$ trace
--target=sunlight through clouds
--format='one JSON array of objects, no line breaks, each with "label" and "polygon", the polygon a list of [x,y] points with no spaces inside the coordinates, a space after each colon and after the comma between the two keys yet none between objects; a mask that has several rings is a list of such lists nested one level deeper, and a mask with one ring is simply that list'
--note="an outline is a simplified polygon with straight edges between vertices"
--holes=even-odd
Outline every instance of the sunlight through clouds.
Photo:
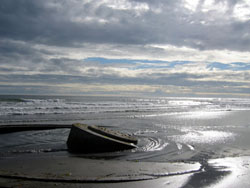
[{"label": "sunlight through clouds", "polygon": [[18,1],[10,0],[2,0],[0,8],[0,92],[8,94],[12,92],[23,93],[29,90],[35,92],[35,85],[43,87],[38,91],[46,93],[56,86],[58,94],[72,91],[73,94],[96,94],[119,95],[123,92],[127,95],[174,96],[195,96],[199,95],[206,96],[249,96],[250,62],[249,2],[245,0],[240,1],[226,0],[217,1],[211,0],[183,0],[167,1],[161,0],[157,1],[143,0],[80,0],[63,0],[59,1],[41,0],[22,0]]},{"label": "sunlight through clouds", "polygon": [[184,4],[185,8],[186,8],[192,11],[195,11],[199,2],[199,0],[184,0]]},{"label": "sunlight through clouds", "polygon": [[250,19],[250,1],[246,0],[244,0],[240,3],[238,4],[234,7],[234,11],[233,13],[235,14],[233,14],[235,18],[240,20],[241,21],[249,21]]}]

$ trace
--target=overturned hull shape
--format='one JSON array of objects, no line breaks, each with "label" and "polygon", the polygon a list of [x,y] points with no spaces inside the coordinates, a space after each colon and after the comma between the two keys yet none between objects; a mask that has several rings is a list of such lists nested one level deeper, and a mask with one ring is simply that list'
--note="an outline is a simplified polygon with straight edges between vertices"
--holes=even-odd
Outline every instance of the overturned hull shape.
[{"label": "overturned hull shape", "polygon": [[134,138],[112,130],[112,131],[107,129],[95,126],[90,126],[82,124],[73,124],[67,141],[67,145],[70,152],[90,153],[107,152],[123,150],[136,148],[136,146],[137,140]]}]

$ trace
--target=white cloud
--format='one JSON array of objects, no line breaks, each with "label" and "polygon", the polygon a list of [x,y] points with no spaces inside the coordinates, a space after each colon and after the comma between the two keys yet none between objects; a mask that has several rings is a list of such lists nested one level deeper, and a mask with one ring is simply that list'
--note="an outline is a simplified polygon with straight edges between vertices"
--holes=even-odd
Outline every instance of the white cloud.
[{"label": "white cloud", "polygon": [[108,1],[104,1],[108,8],[109,7],[114,9],[123,10],[131,10],[142,11],[142,12],[150,10],[149,9],[149,7],[147,3],[141,2],[136,2],[125,0],[106,0]]},{"label": "white cloud", "polygon": [[184,3],[184,7],[192,11],[195,11],[199,2],[199,0],[184,0],[183,3]]},{"label": "white cloud", "polygon": [[249,21],[250,19],[250,1],[248,0],[243,0],[243,1],[237,4],[234,8],[233,15],[235,18],[240,20],[241,21]]},{"label": "white cloud", "polygon": [[[215,93],[218,88],[224,88],[227,94],[232,89],[235,93],[244,94],[249,92],[249,85],[250,39],[249,27],[250,3],[246,0],[237,1],[229,0],[171,0],[167,1],[163,0],[156,1],[146,0],[90,0],[86,1],[72,0],[51,1],[49,0],[25,1],[2,0],[0,8],[0,81],[3,85],[23,83],[23,87],[37,83],[52,86],[58,85],[62,89],[73,88],[77,89],[81,85],[93,93],[96,88],[100,92],[122,91],[127,92],[131,91],[157,93]],[[113,61],[112,63],[91,62],[83,61],[89,57],[101,57],[109,59],[129,59],[138,61],[122,63]],[[175,64],[175,61],[185,61],[186,63]],[[240,62],[240,64],[233,64],[233,62]],[[215,62],[220,64],[211,64]]]},{"label": "white cloud", "polygon": [[228,8],[227,1],[221,1],[209,0],[205,0],[203,5],[202,7],[202,11],[205,12],[214,11],[224,13],[226,12]]}]

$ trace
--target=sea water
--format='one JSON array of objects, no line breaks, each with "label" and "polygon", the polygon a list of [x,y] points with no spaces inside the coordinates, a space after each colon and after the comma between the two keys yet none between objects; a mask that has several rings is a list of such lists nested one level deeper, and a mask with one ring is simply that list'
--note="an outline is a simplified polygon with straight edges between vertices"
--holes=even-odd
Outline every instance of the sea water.
[{"label": "sea water", "polygon": [[[138,138],[138,148],[131,150],[108,153],[96,154],[84,154],[83,157],[101,158],[123,160],[163,162],[172,161],[196,161],[200,162],[207,159],[211,159],[240,156],[250,156],[249,136],[250,132],[250,99],[246,98],[170,98],[163,97],[159,98],[86,96],[19,96],[0,96],[0,125],[25,124],[65,124],[82,123],[98,125],[120,131],[134,136]],[[48,154],[69,155],[67,150],[66,143],[70,129],[61,129],[17,132],[0,135],[0,156],[25,155],[33,154],[37,155]]]}]

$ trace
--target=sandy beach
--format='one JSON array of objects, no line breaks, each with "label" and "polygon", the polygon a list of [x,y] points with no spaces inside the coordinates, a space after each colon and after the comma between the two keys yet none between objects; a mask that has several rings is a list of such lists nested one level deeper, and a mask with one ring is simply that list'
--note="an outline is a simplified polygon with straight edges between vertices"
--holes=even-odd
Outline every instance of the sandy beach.
[{"label": "sandy beach", "polygon": [[[102,98],[93,98],[91,103],[88,98],[60,100],[53,103],[50,99],[45,98],[36,102],[3,102],[6,108],[14,110],[11,115],[2,115],[0,121],[0,187],[100,187],[123,188],[132,187],[139,188],[150,187],[161,188],[165,187],[180,188],[213,187],[217,188],[238,187],[249,188],[250,154],[249,138],[250,130],[249,101],[240,99],[221,100],[215,99],[166,99],[165,102],[153,99],[149,101],[131,99],[131,101],[117,98],[107,101]],[[72,123],[84,123],[90,125],[98,125],[132,135],[138,139],[137,148],[122,151],[102,153],[78,154],[73,154],[69,152],[66,144]],[[25,111],[26,115],[15,115],[19,109]],[[65,109],[66,107],[76,111],[69,113]],[[82,112],[78,113],[80,105]],[[62,114],[58,113],[61,108]]]},{"label": "sandy beach", "polygon": [[214,159],[208,160],[206,164],[178,162],[167,163],[119,161],[115,160],[98,160],[90,159],[74,156],[67,156],[36,155],[29,156],[1,158],[0,163],[0,187],[7,187],[80,187],[134,187],[138,188],[147,187],[154,187],[159,188],[167,186],[171,188],[180,187],[248,187],[250,186],[249,178],[250,168],[250,157],[241,157]]},{"label": "sandy beach", "polygon": [[225,188],[250,188],[250,0],[21,0],[0,0],[0,188],[80,188]]},{"label": "sandy beach", "polygon": [[[178,178],[178,185],[184,184],[191,175],[200,171],[200,164],[196,163],[161,163],[139,162],[118,161],[112,160],[96,160],[77,157],[53,156],[34,156],[32,157],[13,158],[3,159],[0,162],[1,169],[0,167],[1,186],[5,186],[7,181],[10,186],[18,186],[17,182],[26,186],[30,185],[31,186],[35,184],[41,186],[47,184],[52,185],[56,183],[63,184],[70,187],[75,187],[80,184],[85,185],[89,185],[93,187],[100,187],[104,185],[111,187],[123,186],[124,187],[135,185],[141,187],[149,183],[157,187],[161,187],[167,184],[173,187],[176,185],[176,182],[171,183],[171,180]],[[163,183],[162,185],[157,185],[159,181]]]}]

